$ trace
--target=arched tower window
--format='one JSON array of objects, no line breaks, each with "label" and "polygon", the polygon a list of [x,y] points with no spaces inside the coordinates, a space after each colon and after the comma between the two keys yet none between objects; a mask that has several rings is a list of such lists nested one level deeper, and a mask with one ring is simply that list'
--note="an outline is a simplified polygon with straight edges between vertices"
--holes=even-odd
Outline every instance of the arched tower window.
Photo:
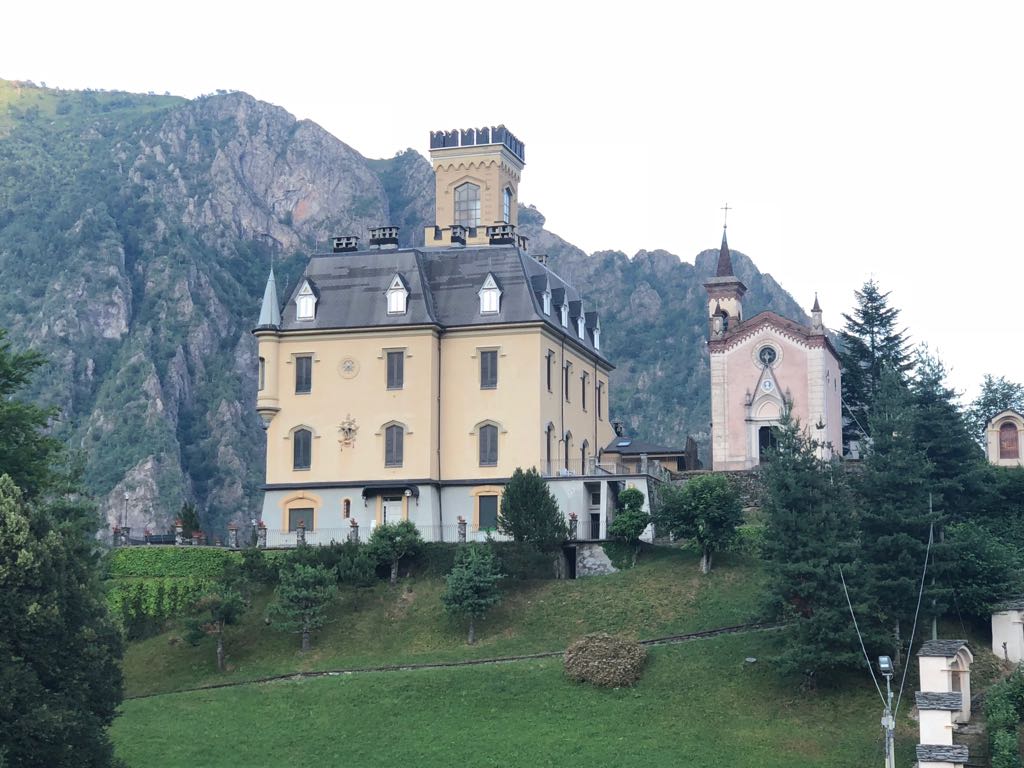
[{"label": "arched tower window", "polygon": [[546,429],[546,443],[545,450],[546,464],[545,471],[550,474],[553,469],[552,457],[553,453],[554,431],[554,427],[553,423],[549,423]]},{"label": "arched tower window", "polygon": [[506,187],[503,191],[503,221],[507,224],[511,223],[511,215],[513,195],[511,188]]},{"label": "arched tower window", "polygon": [[1016,424],[1008,421],[1003,423],[1000,427],[999,434],[999,451],[1000,459],[1016,459],[1020,458],[1020,451],[1018,431]]},{"label": "arched tower window", "polygon": [[467,227],[478,227],[480,223],[480,187],[475,184],[468,182],[455,187],[455,224]]},{"label": "arched tower window", "polygon": [[566,471],[568,471],[570,462],[569,458],[571,449],[572,435],[570,431],[567,431],[564,436],[564,467]]},{"label": "arched tower window", "polygon": [[385,428],[385,466],[390,467],[402,467],[404,459],[404,430],[401,425],[393,424]]}]

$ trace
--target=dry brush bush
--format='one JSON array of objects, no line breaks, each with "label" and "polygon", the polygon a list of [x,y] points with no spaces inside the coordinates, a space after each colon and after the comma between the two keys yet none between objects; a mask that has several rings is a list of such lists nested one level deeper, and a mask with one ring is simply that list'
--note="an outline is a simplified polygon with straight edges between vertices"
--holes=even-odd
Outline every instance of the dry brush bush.
[{"label": "dry brush bush", "polygon": [[638,681],[647,656],[646,648],[633,639],[605,633],[587,634],[569,646],[564,656],[564,667],[566,675],[571,679],[578,682],[586,682],[603,687],[622,687],[631,686]]}]

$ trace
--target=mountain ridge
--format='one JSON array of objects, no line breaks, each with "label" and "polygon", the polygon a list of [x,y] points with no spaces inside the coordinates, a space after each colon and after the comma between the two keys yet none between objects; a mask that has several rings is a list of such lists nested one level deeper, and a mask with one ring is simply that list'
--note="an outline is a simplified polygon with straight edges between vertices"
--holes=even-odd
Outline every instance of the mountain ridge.
[{"label": "mountain ridge", "polygon": [[[400,226],[402,246],[422,245],[423,227],[433,223],[433,173],[428,159],[411,149],[386,159],[369,159],[316,124],[237,91],[192,99],[87,91],[57,91],[0,80],[0,269],[15,289],[0,296],[0,321],[15,344],[36,347],[51,360],[47,375],[36,382],[31,396],[60,410],[53,431],[85,455],[85,479],[111,525],[125,516],[135,531],[165,529],[184,501],[198,501],[206,528],[219,529],[230,519],[248,521],[256,509],[263,468],[264,439],[254,410],[256,355],[252,336],[268,268],[273,261],[284,298],[296,282],[310,253],[324,250],[332,235],[355,233],[385,224]],[[700,252],[691,264],[664,250],[586,253],[546,228],[543,215],[533,207],[520,207],[520,232],[530,238],[530,252],[547,254],[551,267],[582,289],[586,300],[602,312],[603,342],[613,363],[610,414],[624,418],[629,432],[660,442],[681,443],[689,432],[704,438],[708,419],[705,279],[714,273],[717,248]],[[770,275],[761,274],[746,255],[732,251],[736,274],[748,285],[747,316],[767,308],[806,323],[806,314]]]}]

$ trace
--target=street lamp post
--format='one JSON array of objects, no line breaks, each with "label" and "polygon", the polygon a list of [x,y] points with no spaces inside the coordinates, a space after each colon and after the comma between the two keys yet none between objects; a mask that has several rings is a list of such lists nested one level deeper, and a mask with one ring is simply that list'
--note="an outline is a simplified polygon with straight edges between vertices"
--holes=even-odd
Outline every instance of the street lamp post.
[{"label": "street lamp post", "polygon": [[124,506],[121,526],[122,530],[127,524],[128,518],[128,506],[129,496],[128,492],[124,492],[123,495]]},{"label": "street lamp post", "polygon": [[893,674],[893,666],[890,656],[880,656],[878,660],[879,670],[886,679],[887,691],[887,700],[881,724],[885,733],[885,768],[895,768],[894,741],[894,735],[895,721],[892,709],[893,694],[891,688],[891,681]]}]

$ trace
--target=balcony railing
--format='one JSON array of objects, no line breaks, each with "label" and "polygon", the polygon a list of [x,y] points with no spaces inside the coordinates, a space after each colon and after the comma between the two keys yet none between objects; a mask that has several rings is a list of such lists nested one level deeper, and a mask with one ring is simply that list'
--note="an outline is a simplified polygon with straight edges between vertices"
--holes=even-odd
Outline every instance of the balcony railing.
[{"label": "balcony railing", "polygon": [[541,462],[540,472],[543,477],[594,477],[644,474],[664,480],[669,480],[669,472],[656,460],[639,461],[633,465],[610,461],[598,461],[592,457],[584,461],[580,458],[574,459],[546,462]]}]

